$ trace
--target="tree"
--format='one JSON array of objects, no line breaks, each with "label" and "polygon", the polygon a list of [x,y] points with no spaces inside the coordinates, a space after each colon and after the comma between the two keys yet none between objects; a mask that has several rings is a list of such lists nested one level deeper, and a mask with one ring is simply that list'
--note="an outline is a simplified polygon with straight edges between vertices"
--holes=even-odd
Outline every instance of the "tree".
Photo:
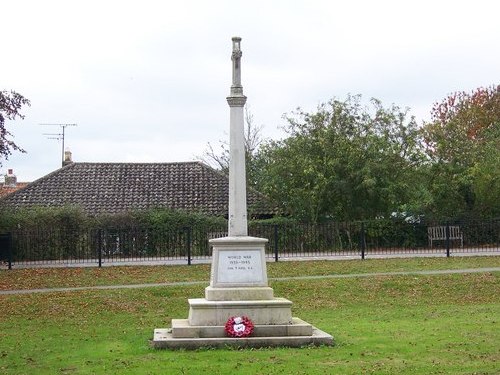
[{"label": "tree", "polygon": [[423,127],[423,135],[427,153],[433,161],[451,163],[467,167],[474,162],[476,148],[488,141],[488,129],[500,126],[500,85],[484,88],[478,88],[471,93],[457,92],[451,94],[443,100],[434,104],[431,112],[432,120]]},{"label": "tree", "polygon": [[471,168],[470,174],[472,179],[472,191],[475,198],[474,215],[478,216],[495,217],[500,217],[500,126],[489,127],[484,134],[486,140],[477,150],[477,161]]},{"label": "tree", "polygon": [[[250,186],[255,186],[256,176],[257,172],[254,160],[256,154],[263,141],[262,136],[262,125],[258,126],[255,125],[253,116],[246,106],[245,109],[245,143],[246,169],[247,181]],[[220,140],[219,142],[218,149],[215,149],[209,141],[206,149],[200,157],[203,162],[214,167],[227,175],[229,174],[229,160],[230,156],[229,143],[227,140]]]},{"label": "tree", "polygon": [[26,152],[18,146],[9,138],[13,135],[5,129],[5,120],[15,120],[17,116],[23,120],[24,116],[20,112],[23,105],[30,106],[30,101],[14,91],[6,92],[8,91],[0,91],[0,166],[2,158],[8,159],[9,155],[11,155],[13,151]]},{"label": "tree", "polygon": [[469,215],[500,215],[500,173],[499,169],[500,151],[500,85],[484,88],[477,88],[470,93],[455,92],[433,106],[431,122],[423,125],[422,133],[426,152],[430,161],[429,172],[429,190],[433,199],[429,203],[428,211],[430,215],[451,218],[460,218]]},{"label": "tree", "polygon": [[361,95],[348,97],[345,101],[334,99],[319,106],[316,112],[308,113],[299,109],[291,115],[286,116],[288,137],[280,141],[270,141],[263,145],[257,157],[261,171],[259,183],[261,190],[287,211],[297,218],[313,222],[324,219],[351,220],[390,216],[394,212],[405,210],[414,205],[413,199],[418,193],[418,184],[415,180],[415,172],[423,157],[418,142],[418,130],[414,117],[408,118],[408,109],[402,110],[394,105],[385,109],[379,100],[372,99],[369,106],[362,106]]}]

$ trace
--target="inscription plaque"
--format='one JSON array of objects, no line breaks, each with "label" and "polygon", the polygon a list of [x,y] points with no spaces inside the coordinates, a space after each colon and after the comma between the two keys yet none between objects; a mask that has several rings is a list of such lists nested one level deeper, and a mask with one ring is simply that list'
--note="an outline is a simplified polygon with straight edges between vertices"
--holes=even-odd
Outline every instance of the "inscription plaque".
[{"label": "inscription plaque", "polygon": [[263,281],[261,250],[259,249],[251,249],[247,250],[240,250],[236,251],[232,250],[219,250],[218,265],[218,282],[223,283],[262,283]]}]

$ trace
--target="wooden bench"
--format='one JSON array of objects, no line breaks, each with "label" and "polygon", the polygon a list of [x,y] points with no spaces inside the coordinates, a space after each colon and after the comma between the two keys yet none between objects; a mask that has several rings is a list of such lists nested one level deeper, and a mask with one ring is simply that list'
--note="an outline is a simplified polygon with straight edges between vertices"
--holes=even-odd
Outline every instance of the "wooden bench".
[{"label": "wooden bench", "polygon": [[[447,240],[446,231],[447,226],[434,226],[432,227],[428,227],[428,235],[429,245],[432,250],[433,241],[442,240]],[[459,226],[449,226],[449,240],[460,240],[461,246],[463,249],[463,236]]]}]

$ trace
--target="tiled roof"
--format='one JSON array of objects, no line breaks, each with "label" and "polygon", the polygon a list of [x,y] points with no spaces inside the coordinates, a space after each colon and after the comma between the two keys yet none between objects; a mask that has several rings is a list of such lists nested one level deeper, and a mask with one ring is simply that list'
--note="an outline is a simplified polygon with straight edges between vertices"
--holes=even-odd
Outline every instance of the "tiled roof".
[{"label": "tiled roof", "polygon": [[[184,162],[180,163],[72,163],[45,176],[29,184],[24,188],[8,195],[0,200],[1,205],[16,208],[42,206],[78,206],[90,214],[113,213],[153,208],[163,208],[178,209],[220,216],[227,216],[229,183],[228,178],[221,173],[200,162]],[[247,200],[249,213],[253,216],[269,216],[276,213],[265,196],[249,188]]]},{"label": "tiled roof", "polygon": [[12,193],[18,190],[27,186],[28,182],[17,182],[15,186],[11,186],[2,184],[0,184],[0,198],[7,195]]}]

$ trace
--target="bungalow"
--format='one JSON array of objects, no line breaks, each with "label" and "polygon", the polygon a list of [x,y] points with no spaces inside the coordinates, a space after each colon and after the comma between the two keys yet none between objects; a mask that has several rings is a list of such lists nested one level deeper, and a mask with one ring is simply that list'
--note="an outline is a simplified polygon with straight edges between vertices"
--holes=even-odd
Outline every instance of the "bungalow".
[{"label": "bungalow", "polygon": [[[4,208],[17,208],[77,206],[89,215],[108,214],[116,214],[133,210],[144,210],[154,208],[164,208],[202,213],[214,216],[227,216],[229,183],[228,178],[218,171],[200,162],[152,163],[103,163],[71,162],[61,168],[0,199],[0,205]],[[247,195],[249,217],[258,218],[269,218],[278,213],[265,196],[249,188]]]}]

